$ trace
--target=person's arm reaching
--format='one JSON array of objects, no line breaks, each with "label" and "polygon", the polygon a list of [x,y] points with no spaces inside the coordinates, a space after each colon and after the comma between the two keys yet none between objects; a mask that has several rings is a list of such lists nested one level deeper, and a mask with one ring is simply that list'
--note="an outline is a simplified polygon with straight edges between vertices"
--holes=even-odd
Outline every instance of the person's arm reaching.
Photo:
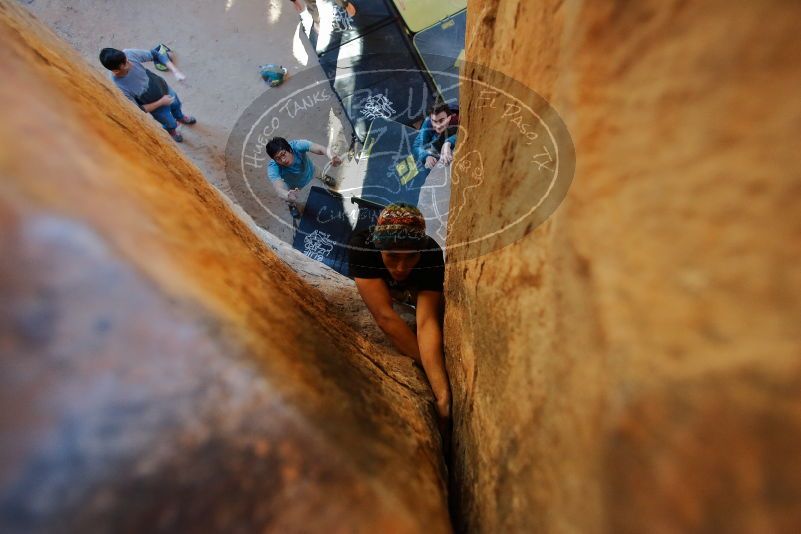
[{"label": "person's arm reaching", "polygon": [[412,358],[416,361],[422,363],[421,361],[417,338],[412,330],[398,315],[392,307],[392,299],[385,281],[379,278],[355,278],[357,288],[361,296],[378,325],[386,334],[401,353]]},{"label": "person's arm reaching", "polygon": [[411,329],[394,311],[390,294],[385,282],[381,279],[373,279],[355,278],[357,289],[380,328],[384,331],[398,350],[418,362],[422,365],[436,398],[438,413],[442,419],[449,417],[451,401],[450,389],[442,351],[442,333],[440,323],[442,293],[434,291],[420,291],[417,301],[417,336]]},{"label": "person's arm reaching", "polygon": [[271,181],[271,182],[279,198],[285,201],[292,201],[296,200],[291,193],[291,192],[283,180],[282,179]]},{"label": "person's arm reaching", "polygon": [[443,145],[441,150],[440,159],[441,163],[446,164],[450,164],[453,159],[453,151],[455,150],[456,140],[456,133],[446,139]]},{"label": "person's arm reaching", "polygon": [[278,165],[274,160],[270,160],[268,164],[267,177],[273,186],[278,196],[283,200],[295,200],[290,198],[290,190],[284,181],[281,177]]},{"label": "person's arm reaching", "polygon": [[[419,163],[423,163],[428,168],[432,168],[437,158],[430,154],[427,147],[430,143],[433,136],[433,130],[431,126],[430,118],[426,118],[421,127],[413,143],[412,149],[416,160]],[[433,163],[428,161],[429,159],[433,159]]]},{"label": "person's arm reaching", "polygon": [[138,49],[124,49],[123,52],[126,56],[128,60],[140,63],[150,62],[153,61],[153,55],[150,50]]},{"label": "person's arm reaching", "polygon": [[315,154],[320,155],[324,155],[329,158],[334,166],[340,165],[342,161],[340,157],[329,147],[323,147],[322,145],[311,143],[310,146],[309,151]]},{"label": "person's arm reaching", "polygon": [[442,146],[439,162],[443,165],[447,165],[451,163],[453,159],[453,154],[451,145],[449,141],[445,141]]},{"label": "person's arm reaching", "polygon": [[416,314],[418,346],[422,364],[437,401],[437,407],[440,417],[446,418],[450,415],[451,397],[450,389],[442,348],[441,310],[442,302],[442,293],[437,291],[427,291],[420,291],[417,298]]}]

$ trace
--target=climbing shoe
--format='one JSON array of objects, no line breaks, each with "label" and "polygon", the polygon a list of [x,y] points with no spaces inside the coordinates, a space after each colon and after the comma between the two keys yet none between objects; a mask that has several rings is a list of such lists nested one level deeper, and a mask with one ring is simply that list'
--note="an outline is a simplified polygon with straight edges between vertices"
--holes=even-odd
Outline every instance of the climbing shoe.
[{"label": "climbing shoe", "polygon": [[177,119],[177,121],[183,124],[188,125],[192,125],[196,123],[197,121],[195,117],[188,115],[184,115],[181,119]]},{"label": "climbing shoe", "polygon": [[331,177],[330,175],[324,174],[321,179],[324,184],[330,188],[334,188],[337,186],[337,182],[335,178]]}]

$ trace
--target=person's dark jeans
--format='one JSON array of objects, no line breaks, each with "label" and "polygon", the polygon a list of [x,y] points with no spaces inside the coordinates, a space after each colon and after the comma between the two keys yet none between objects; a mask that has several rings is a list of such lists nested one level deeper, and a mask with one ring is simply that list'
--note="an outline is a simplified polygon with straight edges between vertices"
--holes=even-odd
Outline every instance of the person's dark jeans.
[{"label": "person's dark jeans", "polygon": [[181,106],[181,102],[177,95],[172,88],[169,88],[169,95],[174,97],[174,100],[172,104],[168,106],[163,106],[151,112],[152,116],[167,130],[172,130],[178,127],[177,121],[183,119],[184,117]]}]

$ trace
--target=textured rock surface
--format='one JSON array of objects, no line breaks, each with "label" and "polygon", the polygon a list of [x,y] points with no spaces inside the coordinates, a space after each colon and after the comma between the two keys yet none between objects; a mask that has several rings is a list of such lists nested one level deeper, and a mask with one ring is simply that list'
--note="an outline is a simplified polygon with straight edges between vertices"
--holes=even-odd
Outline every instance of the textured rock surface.
[{"label": "textured rock surface", "polygon": [[[801,272],[801,171],[799,165],[801,58],[801,3],[776,0],[760,2],[703,1],[583,2],[578,1],[470,0],[467,59],[505,72],[546,97],[565,119],[577,147],[577,172],[568,198],[550,220],[511,246],[477,259],[448,266],[446,340],[455,400],[455,490],[460,510],[459,529],[471,532],[796,532],[801,528]],[[471,137],[461,151],[508,146],[513,134],[508,125],[478,109],[470,86],[463,86],[463,117]],[[530,171],[526,161],[490,157],[485,159],[486,197],[516,188]],[[486,222],[500,216],[502,201],[469,204],[465,218]],[[449,243],[469,237],[476,228],[466,225],[450,229]],[[455,185],[451,205],[461,190]]]},{"label": "textured rock surface", "polygon": [[323,292],[301,281],[253,232],[148,118],[123,105],[117,91],[14,3],[0,2],[0,10],[0,325],[0,529],[5,532],[447,532],[449,528],[439,441],[428,389],[420,370],[353,328],[364,316],[351,309],[349,323],[340,319],[354,293],[328,270],[313,273]]}]

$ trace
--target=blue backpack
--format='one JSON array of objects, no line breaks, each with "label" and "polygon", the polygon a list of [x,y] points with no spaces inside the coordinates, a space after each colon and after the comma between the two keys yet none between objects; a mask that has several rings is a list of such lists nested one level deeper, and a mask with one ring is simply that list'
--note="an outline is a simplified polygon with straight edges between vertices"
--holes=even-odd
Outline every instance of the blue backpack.
[{"label": "blue backpack", "polygon": [[280,65],[268,64],[259,67],[262,79],[272,87],[276,87],[282,84],[287,73],[287,69]]}]

